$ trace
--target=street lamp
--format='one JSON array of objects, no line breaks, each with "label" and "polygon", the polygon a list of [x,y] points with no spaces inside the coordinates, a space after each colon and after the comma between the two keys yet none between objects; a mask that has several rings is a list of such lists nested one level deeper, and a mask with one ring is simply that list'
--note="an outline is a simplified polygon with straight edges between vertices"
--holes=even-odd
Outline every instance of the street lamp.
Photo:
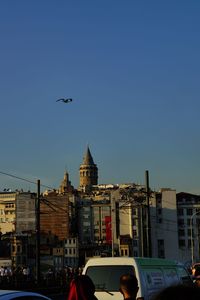
[{"label": "street lamp", "polygon": [[197,210],[196,212],[191,215],[190,220],[190,231],[191,237],[190,235],[191,243],[191,251],[192,265],[194,264],[194,251],[193,236],[193,217],[196,215],[200,214],[200,210]]}]

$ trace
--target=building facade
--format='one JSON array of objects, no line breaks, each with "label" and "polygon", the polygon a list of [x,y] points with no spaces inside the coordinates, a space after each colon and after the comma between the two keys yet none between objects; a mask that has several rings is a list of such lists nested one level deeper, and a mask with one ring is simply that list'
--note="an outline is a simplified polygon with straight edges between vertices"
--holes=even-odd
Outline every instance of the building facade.
[{"label": "building facade", "polygon": [[16,213],[16,200],[17,192],[3,192],[1,193],[0,194],[0,231],[3,235],[4,234],[15,231]]},{"label": "building facade", "polygon": [[200,259],[200,196],[182,192],[177,194],[177,206],[178,228],[179,254],[179,256],[183,262],[198,262]]},{"label": "building facade", "polygon": [[151,204],[151,226],[152,248],[152,256],[155,257],[165,258],[179,260],[178,241],[178,226],[177,221],[176,198],[176,191],[169,189],[161,189],[160,192],[152,193]]}]

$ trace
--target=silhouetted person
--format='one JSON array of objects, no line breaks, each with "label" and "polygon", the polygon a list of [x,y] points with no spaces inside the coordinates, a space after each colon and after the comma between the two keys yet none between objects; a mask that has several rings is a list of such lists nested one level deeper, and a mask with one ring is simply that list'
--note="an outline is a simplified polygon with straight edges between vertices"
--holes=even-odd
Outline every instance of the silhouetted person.
[{"label": "silhouetted person", "polygon": [[68,300],[97,300],[97,299],[94,294],[95,292],[95,288],[94,284],[88,275],[80,275],[71,281],[70,286],[68,298]]},{"label": "silhouetted person", "polygon": [[123,295],[124,300],[135,300],[136,298],[137,293],[139,288],[138,285],[138,281],[135,275],[131,274],[125,274],[120,277],[120,291]]},{"label": "silhouetted person", "polygon": [[153,300],[194,300],[199,300],[200,298],[200,288],[199,288],[195,286],[178,285],[176,286],[171,286],[166,288],[160,292],[155,296]]}]

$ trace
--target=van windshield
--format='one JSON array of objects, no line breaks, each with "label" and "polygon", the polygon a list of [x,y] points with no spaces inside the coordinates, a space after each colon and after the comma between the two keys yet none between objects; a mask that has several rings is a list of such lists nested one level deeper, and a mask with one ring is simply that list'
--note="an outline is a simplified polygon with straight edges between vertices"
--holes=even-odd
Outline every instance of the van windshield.
[{"label": "van windshield", "polygon": [[92,266],[88,267],[86,273],[92,280],[94,282],[96,291],[119,291],[119,280],[121,275],[124,274],[135,274],[135,271],[133,266],[125,265],[109,265],[107,266]]}]

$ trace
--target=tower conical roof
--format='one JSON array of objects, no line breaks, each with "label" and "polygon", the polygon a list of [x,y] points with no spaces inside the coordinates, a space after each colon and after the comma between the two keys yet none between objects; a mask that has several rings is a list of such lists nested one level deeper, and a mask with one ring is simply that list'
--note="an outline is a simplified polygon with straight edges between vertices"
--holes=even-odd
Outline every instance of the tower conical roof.
[{"label": "tower conical roof", "polygon": [[83,160],[83,164],[86,165],[94,165],[94,163],[90,150],[88,146],[86,152],[86,153]]}]

